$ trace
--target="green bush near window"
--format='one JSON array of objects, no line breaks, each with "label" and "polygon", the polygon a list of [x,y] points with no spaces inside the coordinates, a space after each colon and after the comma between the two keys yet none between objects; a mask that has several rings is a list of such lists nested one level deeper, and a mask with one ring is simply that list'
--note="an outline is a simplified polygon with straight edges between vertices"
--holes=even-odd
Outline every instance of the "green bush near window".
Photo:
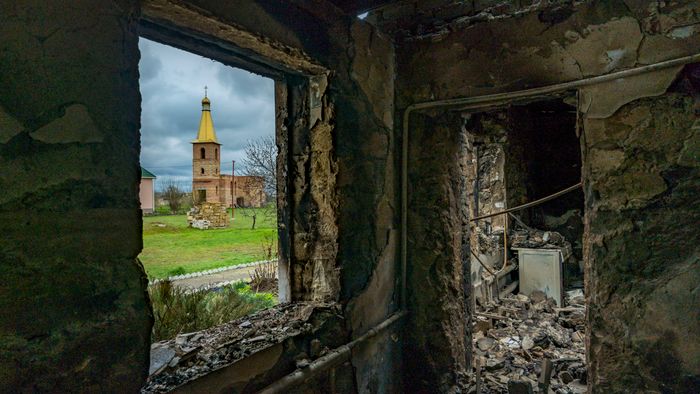
[{"label": "green bush near window", "polygon": [[266,308],[273,306],[276,302],[275,296],[270,293],[254,293],[249,286],[241,282],[210,291],[189,292],[183,288],[175,286],[169,281],[163,281],[149,287],[149,294],[151,301],[155,320],[152,332],[152,343],[173,338],[179,334],[202,330],[231,321]]}]

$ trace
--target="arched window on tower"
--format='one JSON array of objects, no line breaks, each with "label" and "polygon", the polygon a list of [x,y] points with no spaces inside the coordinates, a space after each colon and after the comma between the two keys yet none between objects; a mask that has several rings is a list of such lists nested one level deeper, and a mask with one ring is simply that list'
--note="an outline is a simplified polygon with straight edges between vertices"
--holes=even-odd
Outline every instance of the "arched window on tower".
[{"label": "arched window on tower", "polygon": [[205,172],[203,167],[202,169],[201,167],[201,174],[204,175],[204,171]]},{"label": "arched window on tower", "polygon": [[215,159],[217,160],[219,159],[218,154],[218,148],[216,148],[215,151]]},{"label": "arched window on tower", "polygon": [[206,157],[205,152],[205,148],[202,147],[200,150],[200,153],[201,159],[205,159]]}]

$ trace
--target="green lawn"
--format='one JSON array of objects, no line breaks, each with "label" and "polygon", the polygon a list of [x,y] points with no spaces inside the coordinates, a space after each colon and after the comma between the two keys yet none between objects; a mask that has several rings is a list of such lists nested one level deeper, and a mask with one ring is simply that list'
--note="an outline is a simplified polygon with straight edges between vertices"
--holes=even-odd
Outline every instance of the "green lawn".
[{"label": "green lawn", "polygon": [[262,219],[264,215],[259,215],[255,230],[251,230],[252,218],[240,214],[237,210],[235,220],[229,228],[202,230],[189,228],[185,215],[143,217],[143,250],[139,257],[143,264],[149,277],[162,278],[174,275],[194,272],[266,259],[266,248],[273,244],[272,249],[274,254],[277,249],[277,234],[275,218]]}]

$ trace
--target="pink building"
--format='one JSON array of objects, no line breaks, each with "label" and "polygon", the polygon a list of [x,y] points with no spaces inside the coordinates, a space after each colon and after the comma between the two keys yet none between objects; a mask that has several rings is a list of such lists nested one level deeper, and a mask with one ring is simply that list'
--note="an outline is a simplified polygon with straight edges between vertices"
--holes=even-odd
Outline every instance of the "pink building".
[{"label": "pink building", "polygon": [[152,173],[141,166],[141,176],[139,196],[142,213],[153,213],[155,209],[154,180],[155,182],[156,176]]}]

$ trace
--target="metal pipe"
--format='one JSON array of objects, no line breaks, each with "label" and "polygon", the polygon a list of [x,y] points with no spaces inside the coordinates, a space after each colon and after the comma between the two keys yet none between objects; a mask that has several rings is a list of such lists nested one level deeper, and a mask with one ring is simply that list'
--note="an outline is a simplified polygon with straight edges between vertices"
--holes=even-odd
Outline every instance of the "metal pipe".
[{"label": "metal pipe", "polygon": [[488,218],[499,215],[505,214],[538,205],[556,198],[562,195],[582,187],[582,183],[580,182],[577,184],[569,187],[565,189],[550,195],[534,201],[527,203],[495,213],[484,215],[472,219],[469,221],[477,221],[483,219]]},{"label": "metal pipe", "polygon": [[306,367],[295,371],[274,382],[257,393],[261,394],[288,393],[289,389],[302,383],[306,380],[314,377],[328,369],[337,366],[350,359],[352,349],[359,344],[375,336],[387,328],[400,319],[407,315],[407,311],[399,311],[388,318],[381,323],[367,331],[366,333],[352,341],[333,350],[327,354],[313,361]]},{"label": "metal pipe", "polygon": [[508,261],[508,215],[504,215],[504,245],[504,260],[502,268],[498,271],[501,271],[507,267]]},{"label": "metal pipe", "polygon": [[492,275],[495,276],[495,273],[484,263],[482,261],[472,249],[470,247],[470,250],[471,254],[475,257],[482,267]]},{"label": "metal pipe", "polygon": [[652,64],[594,77],[581,79],[542,87],[510,92],[479,96],[440,100],[411,104],[404,111],[402,119],[401,192],[401,264],[402,276],[401,303],[402,309],[406,309],[406,282],[407,250],[407,234],[408,184],[407,180],[409,135],[409,120],[411,112],[416,110],[470,104],[478,105],[488,103],[492,105],[497,103],[510,101],[515,99],[555,93],[585,86],[607,82],[617,79],[629,77],[672,67],[700,61],[700,54],[695,54]]}]

